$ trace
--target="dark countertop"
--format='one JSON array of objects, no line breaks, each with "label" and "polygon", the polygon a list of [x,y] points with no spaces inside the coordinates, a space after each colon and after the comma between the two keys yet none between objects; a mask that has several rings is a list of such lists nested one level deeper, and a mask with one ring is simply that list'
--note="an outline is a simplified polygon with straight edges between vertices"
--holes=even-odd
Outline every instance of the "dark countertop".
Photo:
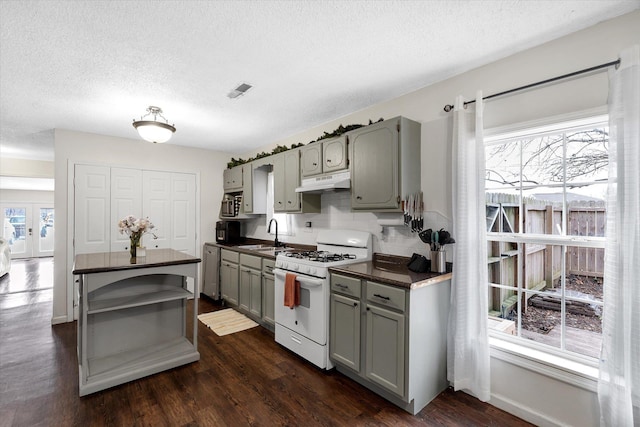
[{"label": "dark countertop", "polygon": [[108,272],[113,271],[145,268],[197,263],[201,262],[201,259],[173,249],[146,249],[146,257],[137,257],[135,265],[130,262],[130,255],[129,251],[110,252],[103,253],[81,254],[76,255],[72,272],[75,275]]},{"label": "dark countertop", "polygon": [[434,273],[430,272],[422,273],[417,273],[406,268],[410,258],[406,257],[374,253],[372,261],[368,261],[330,268],[331,272],[342,274],[362,279],[375,281],[381,283],[401,287],[407,289],[414,289],[442,282],[451,279],[452,275],[451,271],[452,263],[447,263],[447,273]]}]

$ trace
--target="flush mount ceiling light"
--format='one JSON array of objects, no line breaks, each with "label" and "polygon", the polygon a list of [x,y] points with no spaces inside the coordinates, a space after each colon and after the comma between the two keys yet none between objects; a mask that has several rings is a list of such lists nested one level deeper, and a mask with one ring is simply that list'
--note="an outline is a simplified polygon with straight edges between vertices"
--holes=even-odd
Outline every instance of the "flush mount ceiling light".
[{"label": "flush mount ceiling light", "polygon": [[[147,141],[157,143],[163,143],[169,140],[177,129],[173,125],[169,125],[167,119],[162,114],[162,109],[154,106],[149,106],[147,109],[147,114],[141,117],[140,121],[133,120],[133,126],[138,132],[141,138]],[[148,115],[153,115],[153,120],[144,120]],[[157,121],[157,116],[159,116],[166,122]]]},{"label": "flush mount ceiling light", "polygon": [[230,98],[234,99],[239,97],[245,94],[248,90],[252,88],[252,85],[251,85],[247,83],[242,83],[226,95]]}]

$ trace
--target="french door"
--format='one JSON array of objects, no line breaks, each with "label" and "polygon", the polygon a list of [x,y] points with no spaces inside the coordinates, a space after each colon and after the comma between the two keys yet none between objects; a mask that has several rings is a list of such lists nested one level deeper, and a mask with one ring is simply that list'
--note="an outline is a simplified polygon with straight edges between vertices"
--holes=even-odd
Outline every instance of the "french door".
[{"label": "french door", "polygon": [[12,259],[39,257],[53,256],[55,226],[53,205],[32,203],[2,203],[0,207],[0,214],[3,226],[2,237],[9,243]]}]

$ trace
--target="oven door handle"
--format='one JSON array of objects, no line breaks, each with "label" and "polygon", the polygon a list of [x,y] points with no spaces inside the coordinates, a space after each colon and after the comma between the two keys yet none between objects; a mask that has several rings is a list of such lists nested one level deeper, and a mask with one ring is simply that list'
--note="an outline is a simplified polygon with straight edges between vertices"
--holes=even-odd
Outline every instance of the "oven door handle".
[{"label": "oven door handle", "polygon": [[[324,285],[324,280],[320,279],[312,278],[308,276],[302,275],[297,275],[297,281],[299,281],[301,285],[308,287],[316,287]],[[281,280],[284,282],[286,278],[287,271],[279,269],[274,269],[273,272],[277,279]],[[291,273],[294,274],[296,273]]]}]

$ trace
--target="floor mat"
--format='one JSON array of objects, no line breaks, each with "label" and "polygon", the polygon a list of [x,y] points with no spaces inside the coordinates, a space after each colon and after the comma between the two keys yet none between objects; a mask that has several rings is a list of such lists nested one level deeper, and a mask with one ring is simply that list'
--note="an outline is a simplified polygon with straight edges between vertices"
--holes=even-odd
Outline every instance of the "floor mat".
[{"label": "floor mat", "polygon": [[258,326],[258,324],[244,315],[230,308],[226,309],[198,315],[198,319],[208,327],[214,331],[217,335],[222,336],[245,330]]}]

